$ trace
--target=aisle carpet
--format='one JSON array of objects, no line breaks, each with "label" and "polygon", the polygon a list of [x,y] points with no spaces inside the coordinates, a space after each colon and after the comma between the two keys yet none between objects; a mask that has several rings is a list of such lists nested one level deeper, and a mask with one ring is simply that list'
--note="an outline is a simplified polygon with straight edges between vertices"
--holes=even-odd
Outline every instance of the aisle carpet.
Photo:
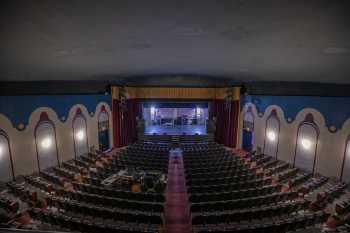
[{"label": "aisle carpet", "polygon": [[165,217],[165,225],[166,233],[191,233],[192,231],[190,211],[185,179],[184,169],[182,155],[182,151],[178,149],[170,151],[169,163],[168,172],[168,180],[166,192]]}]

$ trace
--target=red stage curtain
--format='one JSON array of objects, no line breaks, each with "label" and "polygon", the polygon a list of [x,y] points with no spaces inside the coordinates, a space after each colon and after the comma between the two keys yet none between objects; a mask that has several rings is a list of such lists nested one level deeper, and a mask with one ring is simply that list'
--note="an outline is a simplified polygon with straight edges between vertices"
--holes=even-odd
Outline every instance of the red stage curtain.
[{"label": "red stage curtain", "polygon": [[227,122],[225,122],[225,101],[223,100],[214,100],[213,103],[212,116],[215,117],[216,117],[216,124],[215,141],[221,144],[225,144],[225,138],[226,134],[225,131],[225,127],[227,127]]},{"label": "red stage curtain", "polygon": [[229,115],[229,126],[227,131],[228,131],[227,143],[225,144],[229,147],[236,147],[237,141],[238,122],[239,112],[239,102],[237,99],[236,101],[232,101],[231,103]]},{"label": "red stage curtain", "polygon": [[142,110],[141,105],[137,99],[129,99],[127,100],[126,101],[126,108],[124,114],[121,135],[122,133],[122,145],[125,146],[133,143],[137,141],[137,122],[136,117],[140,118],[142,114]]},{"label": "red stage curtain", "polygon": [[215,140],[219,143],[229,147],[236,147],[237,137],[238,124],[239,106],[239,100],[230,102],[232,103],[227,104],[225,100],[213,100],[211,116],[216,117],[216,125]]},{"label": "red stage curtain", "polygon": [[115,99],[112,100],[112,105],[113,123],[113,131],[114,143],[114,147],[117,148],[121,146],[120,129],[120,113],[119,100]]}]

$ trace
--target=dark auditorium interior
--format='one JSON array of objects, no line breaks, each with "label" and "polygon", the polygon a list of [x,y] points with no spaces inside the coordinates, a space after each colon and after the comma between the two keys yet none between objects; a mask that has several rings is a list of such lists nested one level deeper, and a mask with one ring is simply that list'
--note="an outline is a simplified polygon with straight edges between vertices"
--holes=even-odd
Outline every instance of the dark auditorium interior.
[{"label": "dark auditorium interior", "polygon": [[2,0],[0,4],[0,233],[294,233],[342,233],[350,231],[350,0],[220,0],[188,1],[52,0]]}]

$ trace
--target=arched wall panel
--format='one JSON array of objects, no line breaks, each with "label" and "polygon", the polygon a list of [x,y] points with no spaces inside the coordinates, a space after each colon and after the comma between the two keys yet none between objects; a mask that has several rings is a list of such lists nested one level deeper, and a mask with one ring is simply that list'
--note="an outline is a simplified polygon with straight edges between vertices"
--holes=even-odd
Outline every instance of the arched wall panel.
[{"label": "arched wall panel", "polygon": [[342,167],[342,171],[341,178],[343,182],[349,183],[350,181],[350,135],[347,139],[345,150],[343,162]]},{"label": "arched wall panel", "polygon": [[110,148],[109,139],[109,117],[108,113],[105,109],[103,105],[100,114],[99,112],[98,119],[98,133],[99,145],[99,149],[102,151],[104,151]]},{"label": "arched wall panel", "polygon": [[316,125],[311,121],[306,121],[299,125],[297,136],[296,149],[295,151],[294,166],[310,172],[314,172],[316,158],[318,139],[318,129]]},{"label": "arched wall panel", "polygon": [[[335,119],[326,114],[318,108],[302,108],[302,101],[298,99],[294,104],[295,112],[290,110],[287,105],[275,104],[275,102],[270,100],[270,96],[253,96],[249,102],[242,103],[241,123],[241,128],[243,131],[243,123],[245,114],[248,108],[252,108],[255,117],[254,122],[254,148],[264,148],[265,128],[267,119],[270,115],[272,110],[276,109],[278,117],[280,121],[280,131],[277,158],[293,165],[295,161],[297,138],[299,127],[304,122],[307,115],[312,114],[313,118],[313,122],[317,129],[318,135],[318,139],[315,160],[314,172],[329,177],[333,177],[341,179],[343,163],[344,165],[344,182],[346,179],[346,172],[350,170],[347,167],[350,160],[345,162],[342,160],[350,158],[344,156],[347,143],[347,138],[350,137],[350,118],[343,122],[342,120],[335,124]],[[323,98],[318,98],[318,104],[323,104]],[[287,98],[294,101],[294,97]],[[256,114],[257,110],[260,114]],[[267,101],[265,104],[261,103]],[[297,163],[299,159],[297,156]]]},{"label": "arched wall panel", "polygon": [[254,116],[251,108],[248,108],[248,109],[244,115],[243,128],[243,134],[242,145],[243,149],[248,150],[246,151],[251,151],[253,147],[254,135]]},{"label": "arched wall panel", "polygon": [[72,124],[73,130],[73,138],[75,151],[75,155],[76,157],[80,156],[85,155],[87,154],[89,149],[88,146],[87,127],[87,123],[85,118],[83,114],[79,111],[81,109],[78,109],[78,111],[75,116],[73,120],[73,126]]},{"label": "arched wall panel", "polygon": [[254,123],[254,116],[252,112],[253,111],[248,110],[245,114],[244,117],[244,121],[248,123],[248,124],[252,124],[252,126],[245,126],[248,127],[253,127]]},{"label": "arched wall panel", "polygon": [[[56,137],[58,155],[59,161],[54,165],[71,159],[75,157],[72,122],[79,107],[86,120],[89,146],[93,146],[97,149],[99,145],[98,138],[98,117],[103,105],[107,113],[111,116],[110,100],[110,95],[104,95],[60,96],[32,96],[0,97],[1,101],[5,104],[0,106],[0,127],[3,131],[9,140],[9,145],[13,166],[13,177],[28,174],[39,171],[38,152],[40,153],[40,148],[36,146],[35,132],[42,113],[45,112],[54,126]],[[109,134],[110,146],[113,139],[112,128],[113,122],[110,116],[109,129],[110,128]],[[0,176],[5,178],[6,169],[0,163]],[[51,161],[57,161],[56,158]],[[5,139],[1,138],[2,142]]]},{"label": "arched wall panel", "polygon": [[264,154],[277,158],[278,149],[280,132],[280,122],[276,114],[276,111],[273,111],[266,121],[265,135],[264,144]]},{"label": "arched wall panel", "polygon": [[[58,152],[57,147],[56,134],[54,126],[52,122],[48,120],[48,119],[47,116],[45,117],[45,113],[43,113],[40,120],[37,125],[35,129],[35,138],[37,153],[38,168],[41,171],[53,166],[58,166]],[[42,119],[45,118],[47,119]]]},{"label": "arched wall panel", "polygon": [[11,152],[8,135],[4,132],[0,130],[0,181],[5,182],[7,182],[13,179],[13,165]]}]

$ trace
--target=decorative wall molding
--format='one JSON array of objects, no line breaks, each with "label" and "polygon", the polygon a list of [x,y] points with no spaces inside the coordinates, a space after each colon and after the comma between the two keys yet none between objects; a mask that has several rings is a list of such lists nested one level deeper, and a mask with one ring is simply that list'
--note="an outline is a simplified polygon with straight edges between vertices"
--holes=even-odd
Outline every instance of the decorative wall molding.
[{"label": "decorative wall molding", "polygon": [[14,127],[21,131],[27,127],[30,118],[33,112],[44,106],[54,112],[61,122],[65,122],[69,117],[70,111],[76,104],[80,104],[89,114],[92,117],[96,111],[96,107],[102,102],[111,109],[111,95],[89,95],[85,96],[79,95],[67,96],[69,95],[60,96],[53,96],[4,96],[0,97],[0,114],[5,115],[12,123],[13,127]]},{"label": "decorative wall molding", "polygon": [[242,95],[241,102],[243,107],[246,103],[250,103],[254,104],[258,112],[257,116],[262,117],[265,113],[266,109],[270,106],[274,105],[278,106],[283,109],[286,118],[289,123],[293,121],[299,116],[296,116],[306,108],[313,109],[318,112],[317,115],[321,114],[324,119],[326,125],[329,129],[329,131],[333,133],[341,129],[345,121],[347,121],[350,117],[350,108],[347,107],[350,105],[350,98],[344,97],[331,97],[297,96],[256,96]]},{"label": "decorative wall molding", "polygon": [[241,125],[243,124],[244,114],[250,109],[255,118],[254,123],[254,149],[261,148],[263,147],[266,135],[265,130],[267,117],[268,118],[273,110],[277,112],[280,122],[280,136],[278,150],[278,158],[292,164],[294,163],[297,136],[299,127],[311,113],[313,120],[318,129],[318,144],[317,144],[315,161],[314,172],[322,174],[331,177],[340,178],[346,145],[347,139],[350,133],[350,118],[346,120],[338,130],[334,132],[331,132],[328,127],[324,115],[316,109],[312,108],[304,108],[300,110],[292,121],[289,121],[285,114],[284,110],[279,105],[271,105],[265,108],[260,117],[255,104],[251,102],[246,102],[242,105],[241,118]]},{"label": "decorative wall molding", "polygon": [[[57,139],[56,140],[58,151],[58,155],[59,163],[74,158],[74,148],[72,126],[73,119],[77,109],[80,109],[81,113],[85,116],[87,125],[87,136],[89,139],[89,146],[94,146],[98,148],[98,114],[94,114],[91,116],[86,106],[81,104],[75,104],[68,109],[64,122],[55,110],[49,107],[38,107],[31,112],[28,117],[26,127],[22,130],[18,130],[7,116],[0,113],[0,121],[1,129],[8,135],[13,162],[14,176],[28,174],[38,171],[37,152],[34,134],[36,125],[40,120],[40,115],[44,112],[54,125]],[[107,102],[101,101],[93,107],[92,111],[96,113],[100,112],[103,107],[110,117],[112,114],[110,104]],[[110,145],[113,145],[113,124],[111,116],[109,119],[109,136]]]},{"label": "decorative wall molding", "polygon": [[186,87],[182,88],[178,87],[124,87],[127,94],[127,98],[136,99],[198,99],[202,99],[200,100],[207,99],[223,99],[227,97],[227,91],[230,90],[231,96],[233,98],[236,100],[239,100],[240,92],[240,87],[215,88],[204,88]]}]

